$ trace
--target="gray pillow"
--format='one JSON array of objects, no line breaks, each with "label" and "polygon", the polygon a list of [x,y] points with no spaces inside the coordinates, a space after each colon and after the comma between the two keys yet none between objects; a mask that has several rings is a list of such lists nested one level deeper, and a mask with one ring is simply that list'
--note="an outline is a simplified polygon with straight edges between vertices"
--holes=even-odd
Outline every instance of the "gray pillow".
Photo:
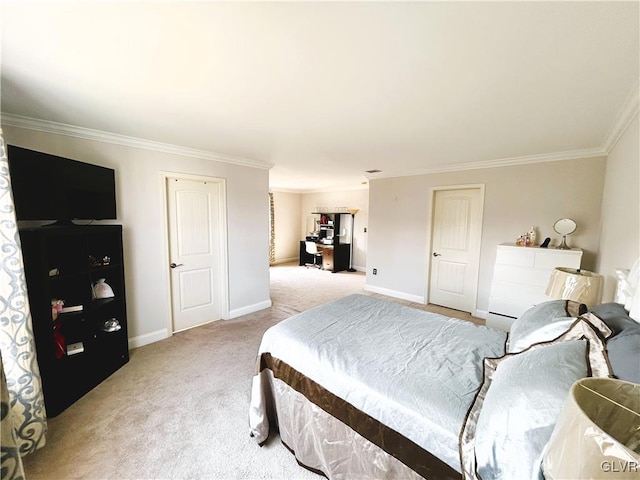
[{"label": "gray pillow", "polygon": [[604,342],[600,334],[588,320],[579,317],[572,325],[569,330],[551,342],[536,343],[523,352],[508,354],[499,358],[484,358],[484,379],[469,410],[460,434],[460,460],[464,479],[478,479],[480,474],[483,480],[495,478],[538,478],[543,449],[550,436],[563,403],[573,382],[586,376],[607,377],[611,375]]},{"label": "gray pillow", "polygon": [[640,328],[634,332],[621,333],[610,339],[607,343],[607,350],[614,376],[619,379],[635,383],[640,383]]},{"label": "gray pillow", "polygon": [[552,323],[559,322],[563,322],[567,325],[574,321],[580,315],[584,314],[587,310],[587,305],[568,300],[550,300],[552,301],[543,302],[530,308],[514,321],[509,332],[506,349],[507,353],[515,353],[523,350],[535,342],[531,342],[527,343],[525,339],[530,336],[533,332]]},{"label": "gray pillow", "polygon": [[614,336],[624,331],[629,328],[633,329],[640,326],[636,321],[629,317],[629,314],[622,304],[612,302],[597,305],[589,308],[588,311],[594,314],[604,321],[611,329]]},{"label": "gray pillow", "polygon": [[611,302],[595,306],[588,310],[601,319],[613,332],[612,336],[607,340],[607,352],[614,376],[619,379],[636,383],[640,383],[640,324],[629,316],[623,305]]}]

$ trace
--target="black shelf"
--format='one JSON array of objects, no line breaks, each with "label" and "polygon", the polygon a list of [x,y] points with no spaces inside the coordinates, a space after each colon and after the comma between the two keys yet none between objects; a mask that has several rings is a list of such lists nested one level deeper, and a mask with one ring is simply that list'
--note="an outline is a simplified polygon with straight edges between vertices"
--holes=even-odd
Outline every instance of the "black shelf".
[{"label": "black shelf", "polygon": [[[91,225],[30,228],[20,229],[26,279],[38,360],[41,373],[47,416],[56,416],[129,361],[122,241],[122,227],[118,225]],[[94,298],[93,285],[103,277],[115,295],[110,298]],[[57,314],[55,320],[51,304],[53,300],[63,300],[65,307],[82,305],[82,310]],[[104,323],[114,317],[122,328],[112,332],[103,332]],[[108,265],[94,265],[96,259],[101,262],[108,256]],[[70,354],[69,345],[78,347],[77,353]],[[61,334],[64,339],[64,349],[59,347]],[[55,269],[56,275],[49,275]]]},{"label": "black shelf", "polygon": [[340,241],[341,223],[341,217],[346,213],[330,212],[326,213],[316,212],[312,212],[311,215],[319,215],[319,220],[316,222],[319,229],[319,239],[321,240],[327,237],[329,232],[331,232],[332,241],[332,245],[336,246],[344,243]]}]

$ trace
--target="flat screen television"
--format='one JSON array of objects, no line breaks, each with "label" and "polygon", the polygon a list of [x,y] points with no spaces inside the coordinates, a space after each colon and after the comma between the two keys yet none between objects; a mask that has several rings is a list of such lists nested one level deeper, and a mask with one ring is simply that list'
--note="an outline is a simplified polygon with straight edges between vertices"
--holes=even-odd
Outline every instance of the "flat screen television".
[{"label": "flat screen television", "polygon": [[17,220],[53,220],[61,224],[70,224],[74,220],[91,220],[116,219],[115,171],[110,168],[89,164],[8,144],[7,154]]}]

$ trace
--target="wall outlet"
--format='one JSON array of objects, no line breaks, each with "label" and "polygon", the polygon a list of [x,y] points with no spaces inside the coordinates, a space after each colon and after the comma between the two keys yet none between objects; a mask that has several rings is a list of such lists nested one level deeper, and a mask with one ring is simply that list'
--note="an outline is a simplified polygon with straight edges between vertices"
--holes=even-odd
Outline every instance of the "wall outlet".
[{"label": "wall outlet", "polygon": [[374,268],[372,273],[374,274],[372,275],[377,275],[377,270],[378,269]]}]

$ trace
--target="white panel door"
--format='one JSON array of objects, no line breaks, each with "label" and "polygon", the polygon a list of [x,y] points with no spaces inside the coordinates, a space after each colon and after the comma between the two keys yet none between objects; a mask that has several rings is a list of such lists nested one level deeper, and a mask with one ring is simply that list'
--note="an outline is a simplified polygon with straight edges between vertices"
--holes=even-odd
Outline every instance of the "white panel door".
[{"label": "white panel door", "polygon": [[179,331],[220,319],[222,314],[222,296],[219,230],[220,226],[219,195],[220,183],[174,178],[167,178],[169,229],[169,240],[171,280],[173,331]]},{"label": "white panel door", "polygon": [[429,302],[435,304],[467,312],[474,313],[477,293],[477,284],[479,264],[479,251],[481,235],[482,203],[482,188],[465,188],[457,190],[439,190],[435,192],[434,214],[433,221]]}]

